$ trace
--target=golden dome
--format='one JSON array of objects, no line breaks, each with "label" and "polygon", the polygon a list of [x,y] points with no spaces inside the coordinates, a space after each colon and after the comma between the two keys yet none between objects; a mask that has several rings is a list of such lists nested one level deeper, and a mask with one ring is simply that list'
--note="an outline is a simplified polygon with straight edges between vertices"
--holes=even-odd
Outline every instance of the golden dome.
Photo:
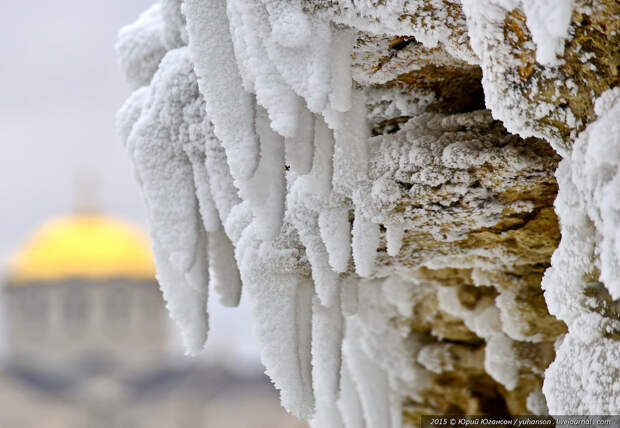
[{"label": "golden dome", "polygon": [[13,284],[20,284],[32,282],[50,282],[72,278],[95,279],[122,278],[144,280],[154,279],[154,263],[148,240],[138,229],[120,220],[95,214],[80,214],[52,220],[36,231],[29,241],[11,260],[8,275],[8,283]]}]

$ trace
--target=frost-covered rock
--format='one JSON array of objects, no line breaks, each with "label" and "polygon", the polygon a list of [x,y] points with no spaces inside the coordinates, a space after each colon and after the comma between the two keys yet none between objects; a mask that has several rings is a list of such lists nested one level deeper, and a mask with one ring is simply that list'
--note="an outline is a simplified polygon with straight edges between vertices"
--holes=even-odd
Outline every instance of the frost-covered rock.
[{"label": "frost-covered rock", "polygon": [[618,20],[618,2],[606,0],[565,0],[552,1],[530,0],[463,0],[463,7],[467,20],[471,46],[480,59],[487,107],[491,109],[495,118],[502,120],[509,132],[525,137],[534,136],[547,139],[561,155],[567,155],[578,134],[595,119],[594,100],[606,90],[617,85],[617,47],[620,42],[620,34],[617,30]]},{"label": "frost-covered rock", "polygon": [[[118,114],[118,129],[132,159],[146,202],[160,284],[172,317],[177,321],[190,354],[201,350],[208,334],[207,298],[210,284],[224,305],[235,306],[244,292],[252,308],[262,360],[287,410],[321,428],[397,427],[418,423],[421,413],[522,413],[531,412],[611,412],[618,409],[617,356],[620,249],[618,210],[617,89],[612,89],[618,61],[609,50],[618,36],[613,23],[598,25],[614,13],[609,1],[462,0],[400,1],[163,0],[121,31],[117,46],[123,71],[135,90]],[[561,239],[556,210],[560,217],[563,237],[549,269],[551,256]],[[575,62],[575,55],[596,65]]]}]

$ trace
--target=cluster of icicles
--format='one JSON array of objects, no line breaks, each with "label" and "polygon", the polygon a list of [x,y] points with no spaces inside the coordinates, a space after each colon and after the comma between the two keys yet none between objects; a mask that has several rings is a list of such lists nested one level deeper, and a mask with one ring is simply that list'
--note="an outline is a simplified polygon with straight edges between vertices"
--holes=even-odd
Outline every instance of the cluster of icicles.
[{"label": "cluster of icicles", "polygon": [[[210,282],[224,305],[237,306],[242,288],[252,307],[257,337],[267,373],[280,391],[284,408],[320,427],[400,426],[400,403],[389,395],[387,374],[363,355],[353,327],[345,328],[345,315],[355,313],[359,278],[373,275],[380,230],[367,214],[356,209],[355,201],[367,190],[367,142],[366,106],[363,92],[353,88],[350,61],[355,31],[304,13],[299,1],[187,0],[183,2],[172,0],[156,5],[120,33],[118,48],[128,81],[137,88],[118,114],[118,127],[134,163],[136,175],[145,196],[158,277],[170,314],[180,327],[187,351],[195,355],[205,346],[208,329],[207,299]],[[398,253],[403,228],[388,228],[389,253]]]},{"label": "cluster of icicles", "polygon": [[[351,54],[357,30],[378,34],[410,35],[431,47],[441,41],[451,54],[459,55],[446,38],[449,31],[440,21],[426,29],[399,18],[407,8],[423,10],[427,2],[362,0],[333,2],[349,5],[332,16],[304,11],[301,0],[163,0],[121,31],[118,48],[127,79],[136,89],[118,114],[118,127],[134,163],[136,175],[145,196],[159,281],[170,312],[180,327],[188,353],[197,354],[205,345],[208,329],[207,298],[210,282],[224,305],[237,306],[242,289],[253,310],[255,328],[267,373],[280,391],[283,407],[319,428],[400,427],[402,385],[394,385],[393,377],[371,357],[362,336],[373,328],[360,324],[360,313],[381,306],[373,296],[382,285],[372,278],[383,223],[389,256],[399,253],[405,224],[387,222],[366,200],[373,185],[368,178],[368,131],[365,92],[354,87],[351,77]],[[572,321],[586,318],[567,316],[564,309],[574,307],[592,318],[577,296],[564,297],[563,290],[582,290],[581,270],[573,275],[576,286],[566,287],[561,272],[567,266],[590,266],[589,255],[579,259],[570,240],[564,239],[544,282],[551,312],[568,323],[570,331],[550,372],[552,381],[544,384],[551,411],[572,411],[562,403],[575,403],[585,396],[580,387],[589,379],[585,411],[617,409],[620,394],[607,394],[617,378],[620,346],[596,332],[582,338]],[[483,66],[485,93],[494,93],[497,76],[489,72],[496,65],[485,40],[503,35],[500,24],[510,2],[501,0],[463,0],[472,45]],[[587,377],[591,368],[572,364],[591,348],[591,338],[597,337],[597,355],[603,355],[599,376]],[[399,360],[397,345],[390,344],[383,350],[388,366]],[[570,357],[566,355],[577,339],[585,352]],[[496,98],[491,97],[491,109],[508,117]],[[406,385],[424,382],[421,376],[408,376]],[[395,368],[402,375],[415,365]],[[560,205],[570,206],[561,190]],[[568,219],[562,233],[570,233]]]}]

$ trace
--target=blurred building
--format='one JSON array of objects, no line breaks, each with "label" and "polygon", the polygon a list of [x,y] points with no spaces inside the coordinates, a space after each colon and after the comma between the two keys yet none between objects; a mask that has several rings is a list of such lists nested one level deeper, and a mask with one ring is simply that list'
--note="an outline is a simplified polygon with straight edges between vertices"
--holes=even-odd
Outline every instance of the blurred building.
[{"label": "blurred building", "polygon": [[0,376],[0,427],[54,427],[73,428],[98,427],[253,428],[297,427],[305,425],[281,411],[273,390],[262,373],[240,375],[221,368],[206,367],[197,360],[176,356],[171,352],[167,314],[154,275],[154,268],[148,241],[140,231],[119,220],[95,214],[81,214],[53,220],[34,233],[29,242],[13,257],[2,290],[2,307],[5,349]]}]

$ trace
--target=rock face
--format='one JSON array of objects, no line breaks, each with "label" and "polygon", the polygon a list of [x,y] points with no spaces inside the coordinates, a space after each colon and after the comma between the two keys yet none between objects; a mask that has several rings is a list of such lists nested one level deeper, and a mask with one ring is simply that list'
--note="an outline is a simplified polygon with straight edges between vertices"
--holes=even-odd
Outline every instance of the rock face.
[{"label": "rock face", "polygon": [[[620,5],[614,1],[575,1],[561,59],[551,66],[539,64],[536,60],[536,48],[526,22],[526,17],[521,9],[514,9],[507,14],[502,22],[496,23],[503,36],[485,44],[485,49],[495,49],[503,57],[489,58],[488,62],[483,59],[482,66],[490,76],[502,73],[501,84],[496,90],[497,97],[492,100],[491,108],[499,110],[506,109],[514,110],[505,121],[509,130],[513,128],[521,133],[526,132],[546,139],[559,151],[565,153],[572,145],[577,136],[591,122],[597,118],[594,112],[594,101],[605,91],[619,84],[617,46],[620,41],[619,25]],[[498,64],[511,64],[500,70]]]},{"label": "rock face", "polygon": [[[524,140],[507,132],[500,122],[494,122],[486,110],[480,110],[484,95],[479,84],[482,75],[478,66],[465,63],[439,47],[428,49],[413,38],[378,39],[374,46],[385,53],[367,54],[369,37],[358,37],[358,47],[365,55],[354,55],[358,82],[429,96],[433,101],[425,103],[425,111],[447,114],[439,119],[430,113],[385,119],[373,126],[374,134],[390,134],[385,142],[375,137],[370,150],[378,158],[398,149],[401,159],[426,148],[425,159],[406,167],[393,161],[371,172],[376,185],[398,184],[401,196],[380,208],[383,213],[392,212],[403,223],[416,226],[404,232],[402,247],[397,255],[387,255],[385,238],[379,252],[380,272],[394,272],[432,285],[434,290],[422,295],[408,318],[398,321],[409,324],[413,335],[423,334],[429,343],[418,352],[418,362],[435,373],[431,385],[416,398],[409,397],[404,405],[405,419],[414,425],[424,413],[522,413],[547,411],[541,391],[545,368],[554,360],[553,342],[567,331],[566,324],[549,314],[540,283],[561,235],[553,205],[558,189],[553,175],[561,158],[550,147],[564,153],[571,148],[576,136],[595,118],[594,102],[603,92],[618,85],[618,32],[620,5],[616,2],[576,2],[562,59],[552,67],[536,63],[536,50],[523,12],[517,8],[507,12],[503,20],[492,22],[501,30],[492,42],[486,42],[480,63],[486,78],[495,79],[492,91],[498,96],[490,101],[493,111],[509,108],[510,114],[498,115],[519,134],[543,136],[547,141],[530,138]],[[483,306],[499,311],[503,333],[511,339],[510,350],[520,362],[517,382],[509,385],[493,375],[493,368],[481,363],[480,355],[492,342],[473,321]],[[618,319],[610,310],[615,304],[601,284],[584,287],[584,294],[597,301],[589,306],[608,319]],[[451,363],[432,368],[423,363],[432,355],[436,361],[447,358]],[[456,308],[437,297],[452,295]],[[472,153],[477,160],[470,163],[458,161]],[[431,144],[437,156],[429,156]],[[456,351],[467,357],[452,357]]]},{"label": "rock face", "polygon": [[[520,414],[540,410],[527,405],[528,396],[539,398],[544,370],[554,358],[553,341],[566,331],[566,326],[548,313],[540,285],[543,274],[560,239],[560,232],[553,205],[557,190],[554,172],[560,159],[546,141],[532,138],[523,139],[510,133],[485,110],[480,68],[453,57],[440,48],[428,49],[413,38],[389,39],[360,35],[354,55],[354,76],[360,84],[371,84],[372,91],[395,92],[428,100],[417,104],[421,112],[371,121],[374,136],[370,141],[370,176],[376,188],[389,189],[390,200],[368,200],[367,205],[376,205],[383,224],[403,225],[401,249],[395,254],[388,254],[384,227],[378,257],[378,276],[387,276],[395,272],[411,281],[410,287],[425,287],[425,292],[411,295],[406,300],[414,309],[397,319],[398,324],[409,326],[408,336],[421,343],[415,364],[425,371],[429,385],[404,400],[405,421],[416,425],[421,414],[455,413],[460,414]],[[491,367],[485,367],[485,351],[498,352],[498,348],[515,360],[514,376],[505,380]]]},{"label": "rock face", "polygon": [[[616,247],[617,220],[618,112],[620,5],[612,0],[582,0],[549,7],[519,0],[403,1],[254,1],[165,0],[121,32],[118,48],[128,79],[137,89],[119,114],[119,129],[130,150],[147,199],[162,289],[192,351],[200,349],[206,335],[205,299],[209,268],[220,273],[210,280],[226,304],[237,304],[241,285],[253,305],[263,360],[288,410],[320,427],[393,427],[419,424],[420,414],[496,414],[617,412],[620,408],[620,355],[617,274],[620,270]],[[586,380],[589,371],[597,371],[598,380]],[[586,366],[569,354],[575,349]],[[589,345],[597,355],[586,356]]]},{"label": "rock face", "polygon": [[[422,414],[453,413],[461,414],[502,413],[522,414],[528,412],[527,397],[540,391],[544,370],[553,359],[553,341],[566,331],[566,326],[548,313],[540,285],[543,274],[561,237],[553,205],[558,186],[553,176],[559,158],[545,141],[511,136],[486,110],[448,115],[424,113],[410,119],[395,134],[371,138],[370,175],[375,187],[398,187],[398,197],[385,201],[370,200],[368,205],[377,204],[385,225],[404,225],[401,249],[395,254],[389,255],[384,232],[378,252],[378,276],[397,274],[413,288],[425,287],[426,292],[407,296],[406,301],[415,308],[397,321],[409,327],[408,337],[421,344],[415,362],[430,372],[429,385],[406,399],[405,416],[412,423]],[[496,368],[484,352],[509,356]],[[385,153],[398,153],[399,162],[385,158]],[[513,371],[506,379],[503,371]]]}]

